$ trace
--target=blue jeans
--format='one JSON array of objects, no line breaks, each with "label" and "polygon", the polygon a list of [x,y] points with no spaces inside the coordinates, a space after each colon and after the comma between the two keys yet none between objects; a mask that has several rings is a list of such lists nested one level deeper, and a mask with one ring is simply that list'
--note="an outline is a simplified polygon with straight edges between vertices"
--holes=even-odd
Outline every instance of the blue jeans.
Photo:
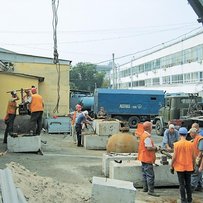
[{"label": "blue jeans", "polygon": [[153,164],[146,163],[142,162],[142,166],[143,180],[143,185],[146,185],[148,187],[149,191],[150,192],[154,192],[154,181],[155,177],[153,168]]},{"label": "blue jeans", "polygon": [[200,167],[196,166],[195,167],[195,171],[196,172],[192,173],[191,178],[191,186],[195,189],[198,187],[202,187],[202,172],[199,172],[198,169]]}]

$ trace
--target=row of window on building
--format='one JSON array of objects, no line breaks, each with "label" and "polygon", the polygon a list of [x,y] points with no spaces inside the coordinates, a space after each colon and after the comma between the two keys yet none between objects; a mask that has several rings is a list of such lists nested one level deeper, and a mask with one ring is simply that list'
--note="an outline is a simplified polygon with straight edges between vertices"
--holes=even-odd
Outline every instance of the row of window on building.
[{"label": "row of window on building", "polygon": [[127,88],[136,87],[149,86],[153,86],[169,84],[185,84],[202,82],[203,80],[203,72],[194,72],[190,73],[184,74],[179,74],[167,76],[161,77],[157,77],[144,80],[133,81],[131,82],[121,83],[118,85],[120,89],[121,88]]},{"label": "row of window on building", "polygon": [[182,50],[173,54],[169,55],[150,61],[146,63],[141,64],[137,66],[131,67],[128,68],[119,72],[119,78],[127,77],[133,75],[141,73],[155,70],[163,68],[167,68],[188,63],[194,62],[196,61],[202,63],[203,57],[203,44],[201,44],[199,45],[188,49]]}]

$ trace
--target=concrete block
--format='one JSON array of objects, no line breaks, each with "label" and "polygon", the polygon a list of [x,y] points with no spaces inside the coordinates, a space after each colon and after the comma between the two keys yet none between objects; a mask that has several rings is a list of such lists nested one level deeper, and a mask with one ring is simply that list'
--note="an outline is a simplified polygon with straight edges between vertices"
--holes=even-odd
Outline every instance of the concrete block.
[{"label": "concrete block", "polygon": [[95,120],[93,125],[95,129],[96,134],[100,136],[107,136],[115,134],[119,132],[120,127],[120,123],[117,121],[113,121],[99,120]]},{"label": "concrete block", "polygon": [[107,149],[106,148],[106,147],[108,140],[108,136],[104,136],[92,135],[85,135],[84,138],[84,147],[87,149],[103,150]]},{"label": "concrete block", "polygon": [[[125,160],[127,161],[128,160],[137,160],[138,154],[139,153],[104,153],[102,159],[102,173],[107,177],[109,177],[109,166],[111,161],[118,160],[116,161],[123,160],[121,161]],[[161,154],[157,154],[157,159],[160,159],[162,155]]]},{"label": "concrete block", "polygon": [[[142,177],[141,162],[137,160],[130,160],[128,161],[123,161],[120,164],[113,161],[110,162],[109,172],[109,176],[110,178],[134,182],[135,186],[138,187],[142,187]],[[170,162],[169,165],[162,165],[160,164],[160,160],[156,160],[156,164],[160,165],[158,166],[154,166],[155,180],[155,186],[177,186],[179,185],[177,175],[174,175],[170,173]]]},{"label": "concrete block", "polygon": [[136,191],[137,190],[133,187],[133,183],[128,181],[124,181],[111,179],[98,177],[93,177],[92,188],[92,197],[91,202],[94,203],[105,203],[103,202],[110,203],[135,203]]},{"label": "concrete block", "polygon": [[8,136],[7,141],[7,147],[9,152],[35,152],[39,151],[40,148],[41,150],[41,140],[40,136],[24,136],[14,137]]},{"label": "concrete block", "polygon": [[107,177],[109,177],[109,165],[110,161],[111,161],[118,160],[116,161],[123,160],[133,160],[137,159],[137,153],[108,153],[110,154],[104,153],[102,159],[102,173]]}]

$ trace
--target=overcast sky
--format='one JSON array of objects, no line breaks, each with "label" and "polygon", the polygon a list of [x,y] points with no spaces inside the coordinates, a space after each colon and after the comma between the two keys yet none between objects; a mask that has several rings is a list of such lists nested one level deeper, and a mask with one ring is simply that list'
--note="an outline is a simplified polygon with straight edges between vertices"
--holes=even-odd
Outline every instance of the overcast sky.
[{"label": "overcast sky", "polygon": [[[135,53],[144,50],[173,39],[179,36],[201,27],[197,21],[197,17],[192,8],[186,0],[59,0],[58,15],[57,37],[59,58],[73,61],[73,65],[79,62],[85,62],[98,63],[104,61],[112,60],[112,53],[114,53],[116,58],[121,56],[122,60],[115,60],[118,64],[131,60]],[[0,0],[0,47],[24,54],[53,57],[53,32],[52,21],[53,17],[51,0]]]}]

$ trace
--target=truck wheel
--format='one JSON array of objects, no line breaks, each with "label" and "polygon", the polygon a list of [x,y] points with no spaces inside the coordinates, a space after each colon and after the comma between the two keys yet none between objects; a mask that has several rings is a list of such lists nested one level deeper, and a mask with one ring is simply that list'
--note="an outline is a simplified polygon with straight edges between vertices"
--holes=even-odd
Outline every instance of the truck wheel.
[{"label": "truck wheel", "polygon": [[140,119],[136,116],[132,116],[128,119],[129,127],[131,128],[135,128],[140,121]]},{"label": "truck wheel", "polygon": [[158,136],[162,136],[163,134],[163,130],[164,132],[163,126],[160,120],[157,120],[155,126],[156,133]]}]

